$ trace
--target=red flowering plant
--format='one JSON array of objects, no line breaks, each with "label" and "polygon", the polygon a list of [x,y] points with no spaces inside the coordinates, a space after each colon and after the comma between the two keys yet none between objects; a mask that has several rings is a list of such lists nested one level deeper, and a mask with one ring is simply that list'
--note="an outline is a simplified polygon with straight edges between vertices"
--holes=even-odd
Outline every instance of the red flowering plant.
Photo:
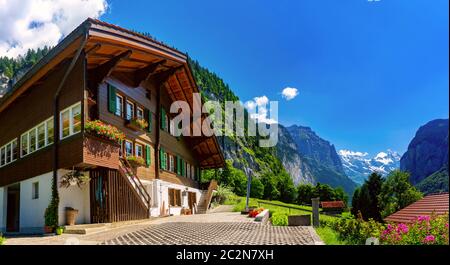
[{"label": "red flowering plant", "polygon": [[410,224],[405,224],[401,223],[397,224],[388,224],[385,230],[381,234],[381,241],[383,244],[398,245],[449,245],[449,239],[448,214],[439,216],[433,214],[430,216],[418,216],[414,222]]},{"label": "red flowering plant", "polygon": [[87,121],[85,124],[85,131],[90,134],[118,143],[122,142],[125,138],[125,134],[122,132],[117,128],[111,125],[106,124],[99,120],[96,120],[92,121]]},{"label": "red flowering plant", "polygon": [[255,218],[256,216],[264,210],[264,208],[256,208],[258,209],[254,209],[249,212],[249,217]]}]

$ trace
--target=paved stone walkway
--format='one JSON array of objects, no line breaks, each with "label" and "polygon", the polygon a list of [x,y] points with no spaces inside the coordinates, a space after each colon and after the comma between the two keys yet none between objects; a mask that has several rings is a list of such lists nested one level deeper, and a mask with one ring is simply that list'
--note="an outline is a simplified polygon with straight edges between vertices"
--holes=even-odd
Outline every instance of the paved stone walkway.
[{"label": "paved stone walkway", "polygon": [[23,236],[7,238],[6,245],[49,245],[80,244],[84,245],[105,244],[115,244],[122,245],[133,244],[168,245],[172,244],[183,245],[199,244],[212,245],[230,245],[265,244],[270,245],[281,244],[285,245],[300,244],[321,244],[320,240],[312,227],[278,227],[256,223],[253,219],[235,212],[218,212],[209,214],[174,216],[154,219],[130,225],[123,226],[87,235],[78,235],[64,234],[60,236]]},{"label": "paved stone walkway", "polygon": [[224,222],[206,223],[184,222],[170,222],[156,225],[151,225],[147,228],[120,236],[112,240],[108,240],[103,244],[112,245],[314,245],[315,243],[308,227],[279,227],[268,225],[262,225],[258,223],[246,222]]}]

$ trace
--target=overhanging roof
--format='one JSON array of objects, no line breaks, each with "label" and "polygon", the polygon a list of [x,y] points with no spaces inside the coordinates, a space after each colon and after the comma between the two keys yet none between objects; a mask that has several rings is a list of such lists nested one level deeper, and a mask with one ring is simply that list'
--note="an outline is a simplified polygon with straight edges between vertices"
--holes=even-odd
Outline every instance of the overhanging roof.
[{"label": "overhanging roof", "polygon": [[[88,40],[84,48],[86,54],[88,71],[94,69],[123,54],[127,54],[126,58],[117,62],[114,68],[114,75],[122,78],[126,83],[136,87],[140,80],[140,74],[148,69],[152,69],[150,76],[173,70],[164,85],[172,101],[182,100],[188,102],[192,109],[193,101],[192,94],[199,91],[187,62],[187,55],[177,50],[151,38],[111,24],[94,19],[87,19],[64,39],[26,73],[0,101],[0,112],[3,111],[28,89],[34,85],[53,69],[66,59],[73,57],[85,37]],[[190,147],[200,158],[200,166],[205,169],[221,167],[225,164],[222,152],[215,136],[208,137],[204,136],[196,137],[186,137],[186,141]],[[152,68],[151,64],[158,64],[156,68]]]}]

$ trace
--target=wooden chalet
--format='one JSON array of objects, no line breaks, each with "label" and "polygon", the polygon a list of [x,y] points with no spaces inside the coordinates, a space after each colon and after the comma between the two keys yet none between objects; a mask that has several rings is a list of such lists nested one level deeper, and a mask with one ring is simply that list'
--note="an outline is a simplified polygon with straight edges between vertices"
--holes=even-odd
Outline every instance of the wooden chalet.
[{"label": "wooden chalet", "polygon": [[[198,89],[187,62],[187,55],[151,38],[98,20],[88,19],[64,39],[22,77],[0,101],[0,231],[39,232],[44,226],[44,213],[50,200],[52,180],[56,180],[60,196],[59,215],[60,223],[65,224],[64,211],[67,206],[78,210],[77,223],[94,223],[123,221],[172,214],[178,214],[187,209],[194,213],[199,206],[204,210],[210,192],[202,191],[199,185],[201,170],[222,167],[225,162],[216,138],[203,136],[175,137],[170,106],[175,101],[184,100],[193,108],[193,95]],[[89,122],[97,120],[117,128],[125,134],[125,139],[119,144],[89,132],[85,127]],[[75,185],[65,188],[59,186],[61,178],[70,171],[82,172],[90,177],[89,183],[81,188]],[[148,126],[138,126],[136,120],[145,121]],[[133,164],[129,157],[136,157],[141,163]],[[202,123],[203,117],[194,122]]]}]

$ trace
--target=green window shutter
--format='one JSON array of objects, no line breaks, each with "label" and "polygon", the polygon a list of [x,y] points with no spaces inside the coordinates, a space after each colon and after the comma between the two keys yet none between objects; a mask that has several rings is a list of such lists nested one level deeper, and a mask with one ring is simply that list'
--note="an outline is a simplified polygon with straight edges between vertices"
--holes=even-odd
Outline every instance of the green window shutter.
[{"label": "green window shutter", "polygon": [[116,88],[113,86],[109,84],[107,84],[108,90],[108,111],[112,113],[116,113]]},{"label": "green window shutter", "polygon": [[178,175],[181,175],[181,166],[180,157],[178,156],[176,156],[176,160],[177,172]]},{"label": "green window shutter", "polygon": [[146,112],[147,110],[147,114],[148,118],[147,116],[148,128],[147,127],[149,133],[150,132],[152,131],[152,115],[151,111],[147,109]]},{"label": "green window shutter", "polygon": [[161,121],[160,128],[163,130],[167,129],[165,127],[165,117],[166,115],[165,110],[162,106],[161,108],[161,111],[160,112],[161,116],[160,123]]},{"label": "green window shutter", "polygon": [[163,151],[164,153],[163,148],[160,148],[159,156],[160,160],[159,158],[160,162],[160,168],[163,169]]},{"label": "green window shutter", "polygon": [[149,145],[146,145],[146,165],[149,166],[151,165],[151,149]]},{"label": "green window shutter", "polygon": [[184,176],[185,176],[185,162],[182,158],[181,160],[181,168],[182,170],[181,175]]}]

